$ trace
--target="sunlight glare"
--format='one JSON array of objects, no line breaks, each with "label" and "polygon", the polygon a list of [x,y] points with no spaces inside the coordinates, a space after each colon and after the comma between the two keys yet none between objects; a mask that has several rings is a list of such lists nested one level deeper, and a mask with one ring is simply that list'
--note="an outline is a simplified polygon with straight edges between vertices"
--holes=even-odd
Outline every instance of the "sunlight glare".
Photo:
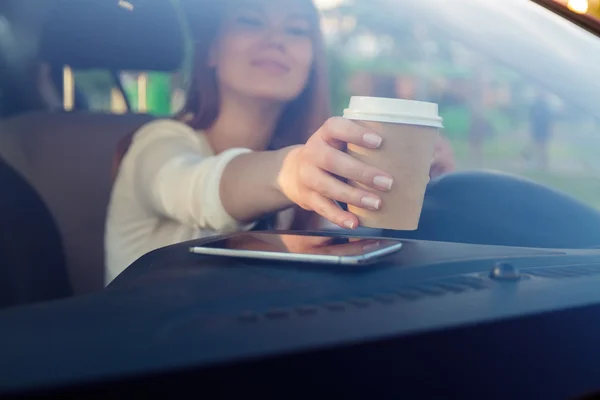
[{"label": "sunlight glare", "polygon": [[572,11],[581,14],[583,14],[587,12],[589,7],[588,0],[568,0],[567,5],[568,8]]}]

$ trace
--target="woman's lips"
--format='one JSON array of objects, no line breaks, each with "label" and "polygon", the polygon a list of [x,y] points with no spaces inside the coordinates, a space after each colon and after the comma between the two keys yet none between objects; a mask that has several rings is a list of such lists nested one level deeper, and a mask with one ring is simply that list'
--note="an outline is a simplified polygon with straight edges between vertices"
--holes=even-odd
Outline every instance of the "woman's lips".
[{"label": "woman's lips", "polygon": [[277,61],[264,59],[265,60],[257,60],[252,62],[252,65],[263,70],[272,74],[280,75],[285,74],[289,72],[290,68],[286,65]]}]

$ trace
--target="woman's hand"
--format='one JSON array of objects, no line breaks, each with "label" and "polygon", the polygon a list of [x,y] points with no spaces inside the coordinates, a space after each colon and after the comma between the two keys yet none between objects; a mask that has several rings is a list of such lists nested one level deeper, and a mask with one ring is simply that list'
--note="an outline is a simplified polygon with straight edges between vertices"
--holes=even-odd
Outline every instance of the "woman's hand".
[{"label": "woman's hand", "polygon": [[441,136],[437,139],[434,156],[434,160],[431,166],[430,171],[430,178],[434,179],[444,174],[451,172],[455,170],[455,159],[453,150],[449,142]]},{"label": "woman's hand", "polygon": [[[380,136],[347,119],[341,118],[331,118],[303,145],[293,148],[286,154],[277,181],[279,189],[286,197],[304,209],[313,211],[342,228],[355,229],[358,225],[358,218],[353,214],[343,210],[334,202],[337,201],[372,210],[381,208],[381,199],[378,192],[391,190],[393,182],[391,175],[386,172],[359,161],[345,153],[346,144],[351,143],[361,147],[373,149],[380,147],[382,140]],[[355,188],[338,178],[356,181],[366,186],[369,190]]]}]

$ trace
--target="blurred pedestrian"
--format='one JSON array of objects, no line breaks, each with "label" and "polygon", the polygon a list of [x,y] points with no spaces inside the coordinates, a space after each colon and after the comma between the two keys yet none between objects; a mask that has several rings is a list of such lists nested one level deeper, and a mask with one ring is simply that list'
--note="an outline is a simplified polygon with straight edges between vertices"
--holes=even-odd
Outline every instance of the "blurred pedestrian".
[{"label": "blurred pedestrian", "polygon": [[546,169],[548,166],[548,145],[551,137],[554,120],[553,111],[551,107],[549,94],[539,93],[536,96],[529,110],[530,122],[530,133],[532,140],[532,148],[531,155],[536,166],[541,169]]}]

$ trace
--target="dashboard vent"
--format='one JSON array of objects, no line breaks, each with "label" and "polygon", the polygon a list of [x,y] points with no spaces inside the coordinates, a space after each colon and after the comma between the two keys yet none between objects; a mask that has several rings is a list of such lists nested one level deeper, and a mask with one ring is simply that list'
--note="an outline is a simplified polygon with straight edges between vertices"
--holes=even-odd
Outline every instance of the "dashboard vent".
[{"label": "dashboard vent", "polygon": [[523,273],[536,277],[558,279],[578,277],[597,275],[600,274],[600,264],[588,264],[586,265],[578,265],[554,267],[549,267],[525,269],[522,270]]},{"label": "dashboard vent", "polygon": [[329,299],[321,302],[299,305],[294,307],[271,309],[262,312],[248,311],[238,316],[238,321],[245,323],[252,323],[269,320],[274,321],[297,317],[306,318],[324,313],[338,313],[370,308],[374,307],[413,301],[476,290],[482,290],[491,286],[488,280],[477,276],[459,276],[428,282],[403,286],[390,290],[383,290],[379,292],[355,296],[349,296],[333,300]]}]

